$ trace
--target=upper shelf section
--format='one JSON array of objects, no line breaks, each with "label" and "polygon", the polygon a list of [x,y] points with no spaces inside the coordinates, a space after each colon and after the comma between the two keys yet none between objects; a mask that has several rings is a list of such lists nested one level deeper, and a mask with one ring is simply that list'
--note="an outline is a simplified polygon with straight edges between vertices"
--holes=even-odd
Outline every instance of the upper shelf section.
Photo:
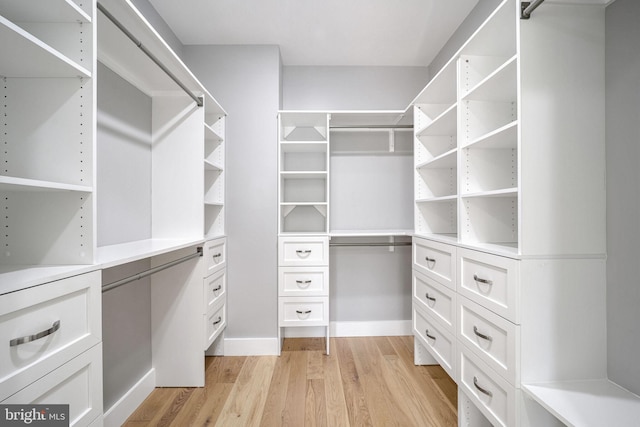
[{"label": "upper shelf section", "polygon": [[37,22],[60,23],[91,23],[92,19],[90,15],[72,0],[0,0],[0,14],[6,18],[14,22]]}]

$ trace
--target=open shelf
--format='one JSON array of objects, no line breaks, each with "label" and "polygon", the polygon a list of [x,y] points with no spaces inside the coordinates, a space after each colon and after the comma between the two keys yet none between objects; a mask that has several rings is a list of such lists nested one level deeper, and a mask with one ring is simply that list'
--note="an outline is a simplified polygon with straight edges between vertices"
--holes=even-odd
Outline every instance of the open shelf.
[{"label": "open shelf", "polygon": [[100,268],[104,269],[155,256],[171,252],[177,250],[203,244],[204,239],[147,239],[143,240],[105,246],[97,247],[96,264],[99,264]]},{"label": "open shelf", "polygon": [[311,202],[307,203],[282,203],[280,206],[280,233],[293,233],[297,234],[312,233],[327,233],[327,203],[320,203]]},{"label": "open shelf", "polygon": [[67,192],[90,193],[93,191],[93,187],[77,185],[53,182],[28,179],[10,177],[0,176],[0,192],[12,192],[16,191],[21,192],[40,192],[44,191],[61,192],[59,191]]},{"label": "open shelf", "polygon": [[474,245],[487,243],[508,246],[518,245],[518,200],[516,188],[491,192],[487,192],[466,196],[461,199],[461,242]]},{"label": "open shelf", "polygon": [[411,104],[440,104],[453,105],[456,101],[457,74],[455,61],[449,61],[433,78],[421,92],[416,97]]},{"label": "open shelf", "polygon": [[9,61],[3,61],[0,65],[0,75],[4,77],[78,77],[91,78],[91,71],[18,26],[0,15],[0,57],[13,59]]},{"label": "open shelf", "polygon": [[640,397],[606,379],[597,379],[595,380],[569,381],[535,384],[523,384],[522,388],[524,392],[567,426],[598,427],[607,425],[614,426],[628,426],[637,425],[640,415]]},{"label": "open shelf", "polygon": [[416,165],[416,169],[441,169],[445,168],[449,169],[457,167],[457,149],[453,149],[429,160],[421,162]]},{"label": "open shelf", "polygon": [[459,56],[467,55],[490,56],[509,58],[516,54],[517,50],[516,18],[513,6],[510,2],[504,2],[485,20],[484,24],[479,27],[458,52]]},{"label": "open shelf", "polygon": [[25,0],[21,1],[9,0],[0,0],[0,9],[4,17],[14,22],[37,22],[60,23],[75,23],[79,22],[86,23],[91,23],[91,17],[80,7],[73,0]]},{"label": "open shelf", "polygon": [[457,104],[453,104],[430,122],[423,127],[418,128],[416,132],[416,136],[419,137],[434,135],[456,135],[456,129],[457,119],[456,115],[457,111]]},{"label": "open shelf", "polygon": [[453,235],[457,235],[457,226],[458,222],[457,215],[457,197],[452,196],[420,200],[415,203],[415,226],[416,234],[421,235],[440,234]]},{"label": "open shelf", "polygon": [[504,58],[468,56],[460,58],[462,72],[465,76],[461,83],[465,86],[460,88],[463,93],[461,99],[468,99],[502,101],[514,99],[516,95],[517,57],[514,56],[504,61]]},{"label": "open shelf", "polygon": [[516,191],[518,184],[518,165],[517,150],[514,148],[488,149],[478,148],[476,145],[462,149],[461,153],[460,174],[460,194],[464,196],[494,192],[499,190]]}]

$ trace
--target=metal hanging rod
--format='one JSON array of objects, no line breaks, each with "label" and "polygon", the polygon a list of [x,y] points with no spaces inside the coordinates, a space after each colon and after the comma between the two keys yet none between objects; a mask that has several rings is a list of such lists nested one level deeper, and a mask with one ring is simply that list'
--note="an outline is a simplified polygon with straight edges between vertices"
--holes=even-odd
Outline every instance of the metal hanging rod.
[{"label": "metal hanging rod", "polygon": [[97,8],[119,29],[168,76],[195,101],[198,106],[202,107],[204,103],[202,97],[199,97],[192,93],[189,88],[185,85],[154,55],[119,21],[99,2],[97,2]]},{"label": "metal hanging rod", "polygon": [[521,2],[521,19],[528,19],[531,17],[531,13],[541,4],[546,0],[534,0],[530,2],[524,2],[526,1]]},{"label": "metal hanging rod", "polygon": [[356,247],[363,246],[381,247],[400,246],[410,246],[413,244],[410,242],[380,242],[368,243],[360,242],[356,243],[336,242],[330,242],[329,245],[336,247],[343,247],[352,246]]},{"label": "metal hanging rod", "polygon": [[203,251],[202,247],[198,247],[196,253],[178,259],[161,265],[142,272],[102,286],[102,293],[106,292],[134,281],[138,280],[174,266],[194,258],[203,256]]}]

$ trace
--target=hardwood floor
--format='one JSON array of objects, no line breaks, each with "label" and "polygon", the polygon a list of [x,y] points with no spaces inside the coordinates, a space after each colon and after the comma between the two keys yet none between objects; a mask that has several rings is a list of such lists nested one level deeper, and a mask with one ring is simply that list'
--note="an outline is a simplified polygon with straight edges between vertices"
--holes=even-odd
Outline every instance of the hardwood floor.
[{"label": "hardwood floor", "polygon": [[413,336],[401,337],[331,338],[331,356],[324,355],[324,338],[286,339],[281,356],[206,357],[206,384],[204,388],[157,388],[126,422],[124,426],[195,426],[246,427],[251,426],[278,427],[327,426],[331,427],[354,426],[426,426],[457,426],[457,386],[439,366],[413,366]]}]

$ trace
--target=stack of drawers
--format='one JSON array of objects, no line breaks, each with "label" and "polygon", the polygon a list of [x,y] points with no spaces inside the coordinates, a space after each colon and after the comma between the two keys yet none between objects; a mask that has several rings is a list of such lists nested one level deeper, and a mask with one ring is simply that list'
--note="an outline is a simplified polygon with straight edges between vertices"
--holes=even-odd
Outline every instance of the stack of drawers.
[{"label": "stack of drawers", "polygon": [[205,332],[204,347],[206,351],[222,332],[226,325],[226,290],[227,286],[226,273],[226,238],[218,238],[206,242],[204,250],[205,264],[205,274],[203,290],[205,306],[204,305]]},{"label": "stack of drawers", "polygon": [[413,324],[415,337],[441,365],[457,383],[460,391],[475,404],[493,425],[516,425],[516,389],[520,387],[519,351],[520,347],[519,290],[519,261],[512,259],[414,237],[413,264]]},{"label": "stack of drawers", "polygon": [[102,425],[103,402],[102,395],[101,272],[94,271],[0,296],[0,336],[8,340],[0,344],[0,404],[69,404],[69,425]]},{"label": "stack of drawers", "polygon": [[305,237],[279,237],[278,300],[278,315],[279,327],[309,327],[324,326],[326,330],[326,338],[327,354],[329,350],[329,240],[327,236],[313,236]]}]

